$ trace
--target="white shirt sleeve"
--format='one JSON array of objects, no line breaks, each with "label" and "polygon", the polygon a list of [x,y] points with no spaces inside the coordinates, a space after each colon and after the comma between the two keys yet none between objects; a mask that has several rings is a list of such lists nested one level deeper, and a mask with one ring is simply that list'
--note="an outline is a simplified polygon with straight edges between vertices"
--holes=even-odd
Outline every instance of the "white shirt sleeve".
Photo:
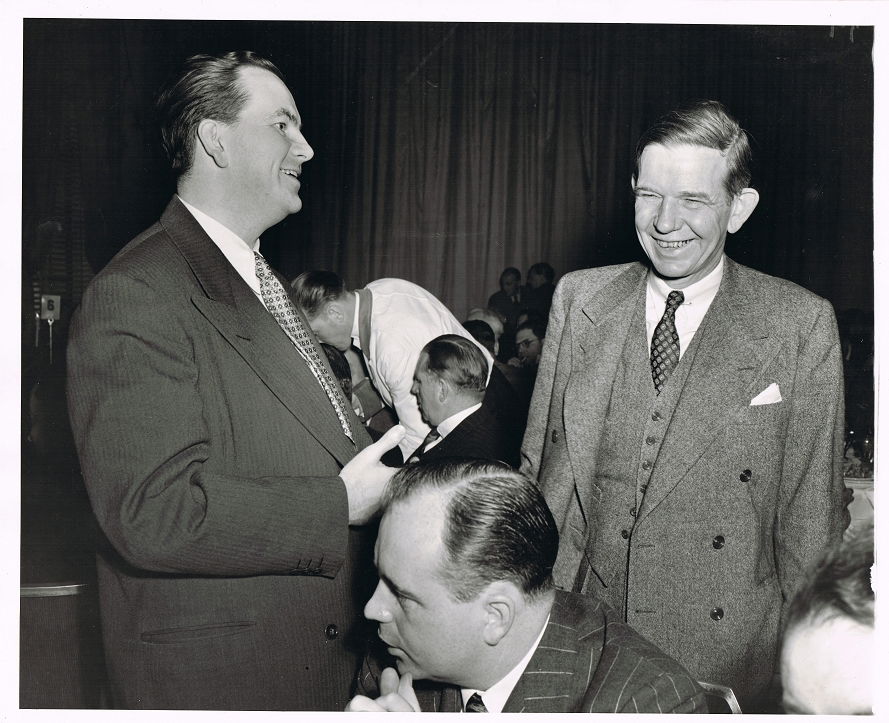
[{"label": "white shirt sleeve", "polygon": [[429,426],[422,421],[416,398],[411,392],[414,371],[419,354],[418,349],[407,346],[388,344],[385,351],[376,360],[377,371],[381,385],[385,385],[393,407],[398,417],[399,423],[405,427],[406,433],[399,446],[405,459],[418,448],[430,430]]}]

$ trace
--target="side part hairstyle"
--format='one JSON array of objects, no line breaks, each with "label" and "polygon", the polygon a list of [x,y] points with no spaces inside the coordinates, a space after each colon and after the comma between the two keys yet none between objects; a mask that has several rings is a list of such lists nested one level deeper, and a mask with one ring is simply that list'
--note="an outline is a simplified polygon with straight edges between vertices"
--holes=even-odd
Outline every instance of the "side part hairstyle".
[{"label": "side part hairstyle", "polygon": [[446,334],[435,338],[426,344],[421,351],[420,359],[425,359],[425,371],[447,381],[453,386],[465,392],[474,392],[483,394],[486,390],[488,374],[488,362],[478,346],[472,341],[462,336],[453,334]]},{"label": "side part hairstyle", "polygon": [[451,458],[421,462],[400,469],[391,480],[383,497],[383,510],[429,490],[440,493],[444,504],[443,561],[439,573],[456,600],[465,601],[473,599],[490,583],[504,579],[515,583],[530,600],[544,594],[552,588],[552,571],[558,549],[558,531],[550,510],[536,484],[528,477],[502,462]]},{"label": "side part hairstyle", "polygon": [[636,147],[633,179],[639,178],[641,156],[645,148],[650,144],[673,145],[698,145],[718,150],[727,160],[729,172],[722,185],[731,200],[750,185],[752,177],[750,167],[752,156],[748,134],[730,114],[720,102],[713,100],[698,100],[671,111],[662,116],[647,130],[643,133]]},{"label": "side part hairstyle", "polygon": [[155,107],[160,125],[162,145],[177,178],[189,173],[193,163],[198,126],[202,120],[211,119],[228,124],[236,123],[249,94],[239,82],[239,71],[245,67],[257,67],[271,72],[284,82],[283,74],[272,62],[251,51],[233,51],[218,55],[199,54],[189,57],[161,89],[156,99]]}]

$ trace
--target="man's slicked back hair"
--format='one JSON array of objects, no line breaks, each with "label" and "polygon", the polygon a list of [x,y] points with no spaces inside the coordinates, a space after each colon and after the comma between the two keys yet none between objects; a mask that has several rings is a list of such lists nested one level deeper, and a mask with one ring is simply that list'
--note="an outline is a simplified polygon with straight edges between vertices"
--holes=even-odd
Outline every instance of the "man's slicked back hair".
[{"label": "man's slicked back hair", "polygon": [[514,582],[530,600],[552,589],[552,571],[558,549],[558,531],[550,510],[536,484],[528,477],[502,462],[453,458],[424,461],[401,468],[390,481],[382,500],[383,510],[427,491],[440,493],[445,509],[445,519],[442,531],[443,554],[439,572],[455,599],[465,601],[473,599],[491,582],[506,580]]},{"label": "man's slicked back hair", "polygon": [[698,145],[718,150],[726,159],[729,171],[722,185],[731,200],[743,189],[751,186],[751,167],[752,155],[748,134],[730,114],[720,102],[713,100],[697,100],[671,111],[662,116],[642,134],[636,147],[634,171],[634,179],[639,179],[641,157],[645,147],[652,144],[671,145]]},{"label": "man's slicked back hair", "polygon": [[206,118],[229,124],[236,122],[249,94],[239,80],[239,71],[245,67],[255,67],[269,71],[285,82],[281,71],[270,61],[251,51],[232,51],[218,55],[200,54],[189,57],[160,91],[156,100],[156,112],[160,123],[163,148],[177,178],[188,173],[193,164],[199,123]]},{"label": "man's slicked back hair", "polygon": [[488,375],[488,362],[476,343],[462,336],[454,334],[446,334],[435,338],[426,344],[421,351],[420,360],[425,362],[425,370],[447,381],[455,387],[466,392],[485,393]]},{"label": "man's slicked back hair", "polygon": [[301,273],[291,282],[291,297],[293,301],[309,319],[315,318],[321,311],[326,303],[340,299],[346,292],[344,281],[335,272],[320,270],[314,270]]}]

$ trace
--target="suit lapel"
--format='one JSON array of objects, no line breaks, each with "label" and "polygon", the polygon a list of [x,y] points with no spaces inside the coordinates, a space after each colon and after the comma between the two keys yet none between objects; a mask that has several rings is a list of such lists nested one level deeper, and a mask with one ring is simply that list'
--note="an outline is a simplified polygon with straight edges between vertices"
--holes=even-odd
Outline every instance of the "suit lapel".
[{"label": "suit lapel", "polygon": [[639,522],[657,506],[682,479],[715,439],[733,419],[745,410],[755,392],[764,367],[775,358],[779,348],[778,341],[770,337],[761,322],[767,312],[762,300],[745,295],[737,264],[726,258],[722,285],[693,341],[697,348],[652,474],[653,483],[646,493],[639,514]]},{"label": "suit lapel", "polygon": [[630,267],[584,303],[581,314],[577,315],[577,347],[581,356],[579,360],[570,360],[572,373],[564,393],[564,418],[572,423],[564,428],[574,474],[574,480],[584,516],[587,520],[594,487],[600,492],[595,479],[595,462],[598,452],[602,422],[606,415],[616,373],[630,325],[638,304],[644,303],[646,268],[640,264]]},{"label": "suit lapel", "polygon": [[[183,205],[175,198],[162,216],[161,222],[189,265],[204,293],[194,293],[192,300],[197,309],[226,339],[271,391],[305,428],[343,465],[354,456],[355,447],[343,433],[338,418],[326,394],[283,330]],[[360,423],[350,419],[357,440],[360,444],[364,439]],[[324,351],[319,349],[320,358],[325,359]]]}]

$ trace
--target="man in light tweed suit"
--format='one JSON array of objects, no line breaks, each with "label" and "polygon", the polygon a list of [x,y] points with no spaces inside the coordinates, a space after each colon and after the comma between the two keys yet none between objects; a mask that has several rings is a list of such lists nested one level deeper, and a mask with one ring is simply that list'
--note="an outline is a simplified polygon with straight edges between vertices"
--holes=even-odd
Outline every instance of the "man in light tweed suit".
[{"label": "man in light tweed suit", "polygon": [[561,543],[554,575],[557,585],[607,600],[634,628],[688,668],[696,678],[733,687],[746,712],[769,708],[780,621],[802,570],[841,535],[843,396],[841,355],[834,313],[828,302],[791,283],[740,266],[724,255],[726,232],[736,232],[755,209],[759,194],[750,185],[748,136],[718,102],[704,100],[663,116],[638,142],[633,179],[636,231],[652,267],[636,263],[580,271],[564,276],[554,296],[547,336],[523,446],[523,470],[538,481],[560,527]]},{"label": "man in light tweed suit", "polygon": [[452,459],[418,463],[399,470],[387,489],[375,555],[380,581],[364,613],[379,624],[378,635],[398,669],[381,669],[375,657],[369,655],[359,677],[359,695],[348,706],[349,711],[533,712],[542,713],[587,712],[706,712],[702,690],[681,666],[626,625],[615,612],[600,601],[552,588],[551,573],[558,549],[558,531],[539,489],[530,479],[503,463]]}]

